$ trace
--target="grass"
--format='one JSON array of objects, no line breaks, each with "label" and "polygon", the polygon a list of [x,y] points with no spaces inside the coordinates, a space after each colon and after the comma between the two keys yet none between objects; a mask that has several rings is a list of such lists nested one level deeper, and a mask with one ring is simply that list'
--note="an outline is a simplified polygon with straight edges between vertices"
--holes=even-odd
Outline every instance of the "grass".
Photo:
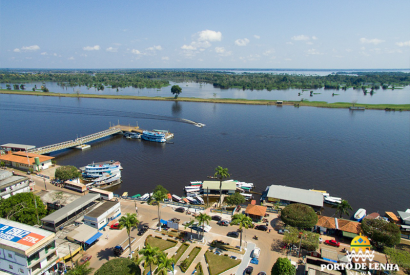
[{"label": "grass", "polygon": [[[276,100],[250,100],[244,99],[218,98],[209,98],[205,99],[201,98],[190,98],[178,97],[177,101],[174,97],[153,97],[141,96],[119,95],[107,95],[85,94],[74,94],[54,93],[50,92],[46,93],[42,92],[24,91],[15,91],[4,89],[0,89],[0,94],[11,94],[24,95],[45,96],[64,97],[83,98],[117,99],[140,100],[174,101],[196,102],[211,103],[241,104],[256,105],[276,105]],[[292,105],[297,104],[300,106],[320,107],[329,108],[347,108],[353,105],[352,103],[344,102],[330,103],[318,101],[309,101],[305,100],[303,101],[283,101],[283,105]],[[410,111],[410,104],[354,104],[358,107],[364,107],[367,109],[374,109],[383,110],[387,108],[394,110]]]},{"label": "grass", "polygon": [[166,236],[173,237],[183,238],[184,234],[183,231],[177,232],[179,231],[174,230],[168,231],[164,231],[166,230],[160,231],[156,230],[154,231],[160,234],[162,234]]},{"label": "grass", "polygon": [[171,257],[175,259],[175,263],[179,262],[178,261],[188,248],[189,246],[190,245],[185,243],[181,245],[178,249],[176,253]]},{"label": "grass", "polygon": [[205,254],[206,262],[207,260],[209,273],[211,275],[217,275],[226,271],[240,264],[241,261],[237,259],[237,260],[232,259],[227,256],[217,255],[216,255],[209,251],[208,250]]},{"label": "grass", "polygon": [[216,247],[222,250],[226,251],[230,251],[236,253],[243,254],[241,255],[245,254],[245,250],[243,249],[241,252],[239,248],[229,245],[225,245],[214,241],[211,245],[212,247]]},{"label": "grass", "polygon": [[147,239],[147,243],[151,245],[153,247],[157,247],[162,251],[166,250],[172,247],[176,246],[177,243],[176,242],[172,242],[167,240],[164,240],[159,238],[148,236]]},{"label": "grass", "polygon": [[141,271],[139,266],[134,263],[131,259],[125,258],[117,258],[109,261],[103,264],[95,273],[97,275],[102,275],[121,274],[141,274]]},{"label": "grass", "polygon": [[192,249],[192,250],[188,256],[184,261],[187,261],[186,266],[184,269],[181,263],[180,265],[181,269],[182,272],[183,270],[184,274],[189,267],[193,261],[199,253],[201,251],[201,247],[196,247]]},{"label": "grass", "polygon": [[203,270],[201,262],[198,262],[198,263],[195,268],[197,271],[197,273],[198,275],[203,274]]}]

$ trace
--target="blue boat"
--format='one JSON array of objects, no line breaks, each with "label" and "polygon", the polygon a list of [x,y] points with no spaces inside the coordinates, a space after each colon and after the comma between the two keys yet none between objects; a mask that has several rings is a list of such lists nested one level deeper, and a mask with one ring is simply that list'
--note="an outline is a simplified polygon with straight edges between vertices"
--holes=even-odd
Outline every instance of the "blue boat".
[{"label": "blue boat", "polygon": [[163,132],[145,131],[143,131],[143,133],[141,137],[144,140],[155,142],[165,143],[166,142],[165,133]]},{"label": "blue boat", "polygon": [[103,176],[103,174],[119,173],[121,168],[122,168],[120,163],[112,161],[111,163],[107,163],[101,164],[96,163],[90,164],[81,169],[83,172],[82,174],[83,178],[98,178]]}]

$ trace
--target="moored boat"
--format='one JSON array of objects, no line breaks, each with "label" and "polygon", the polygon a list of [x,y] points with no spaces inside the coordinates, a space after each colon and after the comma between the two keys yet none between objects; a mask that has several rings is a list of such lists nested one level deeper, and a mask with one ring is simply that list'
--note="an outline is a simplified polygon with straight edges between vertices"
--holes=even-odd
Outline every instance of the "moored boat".
[{"label": "moored boat", "polygon": [[128,192],[124,192],[122,195],[122,197],[127,197],[128,196]]},{"label": "moored boat", "polygon": [[177,202],[182,202],[182,201],[181,197],[178,196],[174,194],[172,194],[172,199]]},{"label": "moored boat", "polygon": [[362,208],[360,208],[354,215],[354,219],[358,221],[361,221],[366,215],[366,210]]},{"label": "moored boat", "polygon": [[87,166],[79,168],[84,172],[82,174],[83,178],[98,178],[102,176],[106,173],[112,174],[111,173],[119,172],[122,168],[120,162],[111,160],[112,161],[96,163],[88,164]]},{"label": "moored boat", "polygon": [[89,186],[96,187],[101,189],[105,189],[111,187],[112,187],[121,183],[121,172],[119,171],[111,173],[104,173],[103,176],[99,177],[100,178],[95,179],[90,183],[86,184],[87,187],[91,187]]},{"label": "moored boat", "polygon": [[201,204],[205,204],[203,199],[199,196],[195,196],[197,197],[193,197]]},{"label": "moored boat", "polygon": [[161,132],[151,131],[143,131],[143,133],[141,137],[141,139],[154,142],[158,142],[162,143],[166,142],[165,133]]},{"label": "moored boat", "polygon": [[195,192],[199,192],[201,188],[200,186],[185,186],[185,188],[184,188],[186,193]]},{"label": "moored boat", "polygon": [[191,186],[201,186],[202,185],[202,181],[192,181],[190,182]]},{"label": "moored boat", "polygon": [[148,200],[149,196],[149,195],[150,194],[146,193],[139,198],[142,200]]},{"label": "moored boat", "polygon": [[341,203],[342,199],[337,197],[325,196],[324,197],[324,202],[328,204],[335,205],[337,205]]}]

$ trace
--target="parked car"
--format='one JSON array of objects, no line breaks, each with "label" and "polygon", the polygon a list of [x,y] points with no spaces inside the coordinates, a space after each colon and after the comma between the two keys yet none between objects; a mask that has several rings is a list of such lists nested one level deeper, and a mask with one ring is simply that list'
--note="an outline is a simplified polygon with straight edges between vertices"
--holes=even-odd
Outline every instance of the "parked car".
[{"label": "parked car", "polygon": [[260,254],[260,250],[261,252],[260,248],[255,248],[252,252],[252,256],[250,257],[258,259]]},{"label": "parked car", "polygon": [[228,226],[229,224],[229,222],[228,221],[220,220],[222,221],[218,221],[217,224],[221,226]]},{"label": "parked car", "polygon": [[255,226],[255,229],[263,231],[267,231],[268,229],[269,228],[265,225],[259,225]]},{"label": "parked car", "polygon": [[236,260],[238,258],[235,256],[230,256],[230,258]]},{"label": "parked car", "polygon": [[277,232],[280,234],[290,233],[291,232],[287,229],[281,229]]},{"label": "parked car", "polygon": [[266,273],[264,272],[260,272],[256,275],[266,275]]},{"label": "parked car", "polygon": [[230,232],[228,232],[227,235],[228,237],[232,237],[237,238],[239,237],[239,233],[234,231]]},{"label": "parked car", "polygon": [[245,270],[244,273],[247,274],[251,275],[253,271],[253,267],[252,266],[248,266]]},{"label": "parked car", "polygon": [[221,221],[222,220],[221,216],[214,215],[213,217],[212,215],[212,220],[217,221]]},{"label": "parked car", "polygon": [[340,247],[340,242],[338,242],[335,240],[325,240],[325,244],[332,246],[339,247]]},{"label": "parked car", "polygon": [[149,226],[147,225],[143,225],[139,230],[138,234],[136,235],[141,236],[149,229]]},{"label": "parked car", "polygon": [[88,255],[84,255],[78,262],[78,265],[82,265],[89,261],[91,261],[89,260],[93,257],[92,256],[87,254]]},{"label": "parked car", "polygon": [[112,224],[110,227],[110,229],[119,229],[119,223],[114,223],[116,224]]},{"label": "parked car", "polygon": [[175,223],[179,223],[180,221],[180,219],[176,218],[172,218],[171,221]]},{"label": "parked car", "polygon": [[185,208],[183,207],[178,207],[180,208],[176,208],[175,211],[177,212],[184,213],[185,212]]}]

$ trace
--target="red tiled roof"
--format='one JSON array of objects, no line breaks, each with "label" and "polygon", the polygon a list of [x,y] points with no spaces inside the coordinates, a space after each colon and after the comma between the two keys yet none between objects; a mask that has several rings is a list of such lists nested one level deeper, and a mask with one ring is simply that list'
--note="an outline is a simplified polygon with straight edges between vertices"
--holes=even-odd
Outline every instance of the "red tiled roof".
[{"label": "red tiled roof", "polygon": [[31,166],[33,164],[35,163],[35,159],[33,158],[38,157],[40,161],[40,162],[44,162],[48,160],[54,159],[54,157],[47,156],[30,153],[28,153],[28,159],[25,152],[15,152],[0,156],[0,160],[14,162],[24,164],[28,164],[29,162]]},{"label": "red tiled roof", "polygon": [[316,225],[317,226],[323,227],[329,229],[336,229],[335,219],[334,217],[330,217],[318,215],[318,221]]},{"label": "red tiled roof", "polygon": [[247,214],[258,216],[260,216],[264,217],[264,216],[266,213],[267,207],[258,205],[255,205],[249,204],[246,209],[245,212]]}]

